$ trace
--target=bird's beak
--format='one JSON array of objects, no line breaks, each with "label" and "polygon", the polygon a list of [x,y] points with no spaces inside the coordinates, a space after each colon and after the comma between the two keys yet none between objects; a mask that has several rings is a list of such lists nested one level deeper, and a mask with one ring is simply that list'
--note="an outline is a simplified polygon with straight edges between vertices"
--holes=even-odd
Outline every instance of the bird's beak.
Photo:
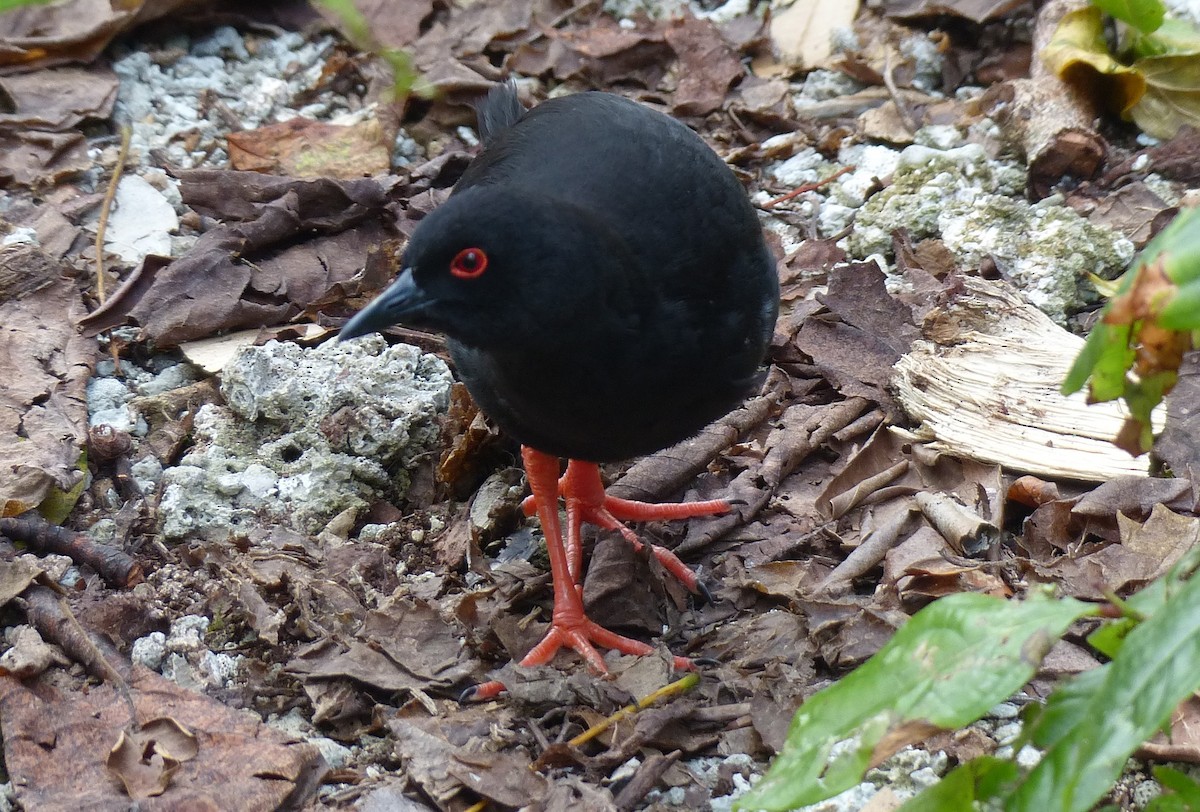
[{"label": "bird's beak", "polygon": [[388,288],[342,327],[338,341],[345,341],[375,332],[402,322],[418,322],[433,301],[415,282],[412,269],[406,267]]}]

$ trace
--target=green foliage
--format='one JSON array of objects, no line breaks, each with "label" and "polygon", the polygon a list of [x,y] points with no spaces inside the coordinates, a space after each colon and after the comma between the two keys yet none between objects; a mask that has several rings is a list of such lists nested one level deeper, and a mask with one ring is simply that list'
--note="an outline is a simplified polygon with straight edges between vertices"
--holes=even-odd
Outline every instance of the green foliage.
[{"label": "green foliage", "polygon": [[[1165,16],[1167,10],[1161,0],[1092,0],[1091,5],[1064,14],[1051,40],[1038,56],[1049,68],[1066,81],[1074,81],[1090,71],[1098,81],[1080,81],[1080,92],[1093,91],[1098,102],[1133,120],[1144,131],[1159,138],[1170,138],[1185,124],[1200,125],[1200,31],[1185,20]],[[1124,23],[1120,43],[1110,48],[1103,18],[1105,12]]]},{"label": "green foliage", "polygon": [[1183,210],[1135,259],[1130,269],[1119,281],[1116,294],[1106,307],[1063,383],[1062,392],[1067,395],[1089,384],[1089,399],[1097,403],[1122,398],[1131,412],[1131,434],[1137,441],[1122,444],[1134,452],[1148,450],[1153,441],[1149,416],[1175,384],[1182,353],[1196,345],[1196,334],[1200,327],[1200,207]]},{"label": "green foliage", "polygon": [[1128,633],[1112,661],[1078,676],[1054,692],[1042,710],[1029,720],[1029,734],[1033,745],[1046,750],[1042,760],[1007,801],[1005,809],[1038,812],[1048,809],[1088,811],[1118,778],[1126,762],[1139,745],[1167,724],[1177,705],[1200,687],[1200,578],[1191,577],[1197,558],[1192,554],[1190,563],[1167,576],[1166,600],[1158,610]]},{"label": "green foliage", "polygon": [[1019,770],[1015,762],[990,756],[983,756],[965,763],[950,772],[939,782],[905,803],[901,808],[901,812],[943,812],[969,810],[978,802],[999,796],[1005,787],[1014,784],[1019,777]]},{"label": "green foliage", "polygon": [[[861,781],[869,765],[931,728],[959,727],[977,719],[1031,678],[1047,649],[1074,620],[1095,612],[1083,603],[1034,595],[1024,601],[1003,601],[978,595],[951,595],[917,613],[878,654],[849,676],[810,698],[795,715],[784,751],[761,782],[737,804],[740,809],[783,810],[827,798]],[[1116,602],[1124,614],[1090,637],[1112,661],[1063,683],[1026,717],[1025,740],[1044,752],[1040,763],[1026,774],[1014,761],[989,756],[964,763],[902,807],[902,812],[958,812],[982,805],[1007,812],[1079,811],[1091,810],[1117,779],[1133,751],[1168,723],[1175,706],[1200,688],[1200,578],[1194,576],[1200,563],[1199,547],[1189,553],[1164,577],[1125,601]],[[1170,793],[1157,801],[1156,812],[1200,812],[1200,787],[1182,773],[1155,770]]]},{"label": "green foliage", "polygon": [[44,5],[52,0],[0,0],[0,13],[9,11],[24,7],[36,5]]},{"label": "green foliage", "polygon": [[1092,4],[1105,13],[1147,33],[1153,32],[1162,25],[1166,9],[1161,0],[1092,0]]},{"label": "green foliage", "polygon": [[408,53],[400,49],[384,47],[375,37],[368,22],[351,0],[314,0],[317,4],[334,14],[340,22],[339,30],[351,44],[363,51],[375,54],[387,64],[393,73],[393,92],[396,102],[402,104],[412,92],[427,99],[433,95],[433,88],[419,76]]},{"label": "green foliage", "polygon": [[919,611],[868,663],[807,700],[793,720],[784,750],[761,782],[737,804],[740,809],[784,810],[825,799],[857,784],[869,766],[903,744],[922,739],[930,728],[950,729],[970,723],[1015,692],[1033,676],[1045,652],[1076,619],[1094,612],[1094,607],[1075,600],[1055,600],[1039,593],[1022,602],[969,593],[949,596]]},{"label": "green foliage", "polygon": [[1200,785],[1184,773],[1165,766],[1155,766],[1152,771],[1154,778],[1164,787],[1164,794],[1151,800],[1145,808],[1145,812],[1200,812]]}]

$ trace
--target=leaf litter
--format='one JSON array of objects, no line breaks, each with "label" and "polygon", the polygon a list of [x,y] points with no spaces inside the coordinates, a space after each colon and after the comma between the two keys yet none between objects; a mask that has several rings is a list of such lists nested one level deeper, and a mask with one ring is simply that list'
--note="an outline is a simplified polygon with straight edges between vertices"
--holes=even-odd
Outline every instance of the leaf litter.
[{"label": "leaf litter", "polygon": [[[855,211],[889,184],[895,167],[857,141],[856,131],[938,150],[972,142],[1002,168],[1028,133],[996,124],[953,96],[952,76],[1005,77],[981,45],[1014,19],[1011,4],[886,4],[883,17],[858,16],[862,32],[890,31],[900,48],[842,46],[833,60],[788,83],[761,17],[710,12],[625,17],[550,2],[363,7],[380,42],[408,49],[439,96],[411,104],[404,118],[373,104],[386,87],[367,59],[319,38],[306,54],[322,69],[239,87],[274,119],[240,110],[237,94],[219,90],[189,102],[199,118],[177,129],[135,118],[135,171],[182,214],[167,257],[104,258],[123,286],[103,304],[91,295],[92,219],[116,151],[89,128],[113,116],[115,79],[90,59],[129,24],[186,10],[187,4],[145,2],[80,34],[52,7],[6,18],[10,62],[31,69],[3,80],[12,107],[0,119],[4,155],[9,374],[2,393],[10,416],[0,451],[11,458],[5,516],[24,514],[57,496],[75,507],[65,525],[131,553],[147,577],[124,593],[92,577],[86,560],[62,560],[70,615],[49,621],[27,560],[3,545],[6,593],[70,659],[94,665],[103,684],[90,686],[40,653],[42,676],[0,676],[6,762],[25,806],[127,805],[126,790],[106,777],[105,761],[119,741],[150,741],[113,768],[166,805],[202,799],[213,785],[248,809],[256,803],[462,809],[484,798],[505,808],[695,808],[742,789],[782,745],[789,719],[805,698],[879,651],[915,610],[946,594],[1021,595],[1040,582],[1086,599],[1136,591],[1188,547],[1197,530],[1189,451],[1172,446],[1173,478],[1119,477],[1090,490],[1071,476],[1029,503],[1009,489],[1021,467],[1000,469],[975,447],[892,430],[915,427],[893,387],[893,367],[920,337],[952,347],[962,342],[953,310],[981,276],[1012,280],[1008,257],[973,253],[936,217],[912,238],[904,221],[879,223],[895,273],[845,243]],[[696,605],[653,565],[612,539],[597,539],[585,586],[590,611],[681,654],[716,659],[687,697],[637,715],[585,746],[562,743],[671,679],[664,657],[610,657],[613,681],[597,681],[573,660],[538,669],[499,668],[512,695],[500,702],[460,706],[453,698],[535,643],[549,608],[548,581],[509,478],[509,444],[465,404],[443,430],[455,454],[410,469],[407,494],[381,492],[305,531],[255,520],[236,532],[162,540],[162,474],[187,453],[200,411],[223,402],[215,385],[179,374],[174,346],[244,327],[311,345],[335,325],[395,273],[394,255],[419,219],[443,199],[474,151],[470,103],[505,73],[524,75],[523,92],[540,96],[548,86],[615,88],[689,121],[741,170],[781,256],[784,304],[764,393],[688,442],[609,473],[622,497],[734,496],[737,514],[645,531],[702,569],[716,600]],[[1065,184],[1065,203],[1082,217],[1141,246],[1192,179],[1188,131],[1148,149],[1111,132],[1105,173]],[[166,103],[146,93],[148,77],[195,58],[236,66],[281,43],[243,11],[239,25],[185,40],[144,28],[117,48],[118,112]],[[88,432],[84,386],[92,381],[129,381],[111,404],[131,445],[106,456]],[[1025,691],[1042,697],[1056,677],[1095,665],[1081,647],[1063,640]],[[996,750],[995,724],[979,723],[958,740],[929,739],[954,759]],[[934,12],[963,15],[973,36],[936,41],[918,20]],[[168,718],[197,736],[195,758],[181,759],[179,740],[153,731]],[[184,688],[136,665],[120,685],[91,650],[114,664],[134,659],[171,674]],[[203,638],[166,636],[182,617],[210,618]],[[847,174],[774,207],[765,202],[845,169]],[[1169,749],[1146,752],[1193,760],[1190,738],[1173,735]],[[274,135],[287,120],[297,146],[276,150]],[[435,337],[406,334],[428,352],[442,350]],[[1066,318],[1081,319],[1093,304],[1080,300]],[[1177,730],[1195,727],[1183,705]],[[224,488],[255,488],[244,476]],[[289,32],[289,48],[311,47]]]}]

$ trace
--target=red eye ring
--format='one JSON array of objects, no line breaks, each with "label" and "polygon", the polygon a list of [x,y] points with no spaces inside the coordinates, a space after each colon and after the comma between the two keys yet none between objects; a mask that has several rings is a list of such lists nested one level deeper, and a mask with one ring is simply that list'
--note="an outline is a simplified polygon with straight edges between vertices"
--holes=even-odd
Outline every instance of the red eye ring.
[{"label": "red eye ring", "polygon": [[488,265],[488,257],[482,249],[475,247],[470,247],[457,252],[450,265],[450,274],[462,279],[476,279],[484,273]]}]

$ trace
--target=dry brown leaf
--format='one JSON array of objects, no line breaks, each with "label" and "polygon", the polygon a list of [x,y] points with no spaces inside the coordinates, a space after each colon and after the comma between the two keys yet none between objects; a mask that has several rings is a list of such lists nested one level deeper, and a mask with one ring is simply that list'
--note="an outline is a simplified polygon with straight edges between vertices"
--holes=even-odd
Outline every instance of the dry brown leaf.
[{"label": "dry brown leaf", "polygon": [[790,601],[807,594],[812,594],[828,575],[829,571],[827,566],[810,560],[784,560],[764,563],[746,568],[741,576],[725,581],[728,586],[750,589],[770,597]]},{"label": "dry brown leaf", "polygon": [[0,127],[11,130],[28,129],[60,132],[73,128],[85,119],[106,119],[111,115],[117,94],[118,80],[109,70],[97,69],[62,68],[0,78],[0,91],[7,96],[6,112],[0,113]]},{"label": "dry brown leaf", "polygon": [[23,592],[43,575],[44,571],[35,561],[33,555],[24,555],[9,561],[0,561],[0,606],[4,606]]},{"label": "dry brown leaf", "polygon": [[195,757],[198,751],[196,737],[174,719],[161,718],[151,720],[139,728],[127,728],[122,730],[106,761],[107,770],[120,780],[130,798],[138,800],[159,796],[165,792],[182,763]]},{"label": "dry brown leaf", "polygon": [[73,62],[89,62],[96,58],[118,34],[138,24],[162,17],[187,7],[200,5],[200,0],[125,0],[119,4],[107,0],[68,0],[59,3],[28,5],[0,14],[0,70],[27,70]]},{"label": "dry brown leaf", "polygon": [[501,753],[459,748],[405,720],[397,719],[388,723],[395,737],[395,749],[403,760],[409,777],[442,808],[465,788],[505,806],[523,806],[540,801],[548,793],[549,785],[545,778],[529,768],[529,761],[521,758],[516,752]]},{"label": "dry brown leaf", "polygon": [[133,319],[160,347],[235,329],[279,323],[295,317],[339,290],[339,302],[346,294],[381,287],[390,273],[394,246],[393,218],[386,215],[386,190],[374,180],[299,180],[243,172],[199,170],[183,174],[181,192],[186,202],[202,213],[232,221],[206,232],[186,255],[169,264],[150,256],[101,307],[79,322],[88,336]]},{"label": "dry brown leaf", "polygon": [[[417,40],[421,32],[421,26],[433,11],[433,0],[356,0],[354,7],[366,22],[372,37],[381,45],[388,48],[405,48]],[[330,24],[342,30],[346,22],[341,15],[334,12],[333,7],[318,3],[314,7]]]},{"label": "dry brown leaf", "polygon": [[14,133],[0,132],[0,185],[9,185],[41,187],[51,185],[91,167],[92,163],[87,154],[87,140],[78,132],[57,133],[37,131],[22,131]]},{"label": "dry brown leaf", "polygon": [[809,665],[814,652],[804,615],[781,609],[754,616],[741,616],[717,629],[701,649],[705,655],[714,657],[730,667],[743,671],[763,668],[772,663],[785,663],[791,665]]},{"label": "dry brown leaf", "polygon": [[[35,248],[17,245],[0,249],[0,265],[8,271],[10,280],[30,277],[33,284],[49,283],[24,295],[0,302],[0,322],[6,326],[0,338],[0,357],[6,359],[5,385],[0,394],[0,485],[0,503],[3,516],[15,516],[39,506],[54,489],[69,492],[84,474],[76,467],[87,440],[86,382],[97,351],[96,342],[79,336],[71,323],[84,313],[77,286]],[[36,277],[41,274],[52,274],[48,279]]]},{"label": "dry brown leaf", "polygon": [[1160,503],[1152,508],[1150,517],[1143,523],[1139,523],[1121,514],[1117,515],[1123,545],[1129,550],[1159,562],[1158,568],[1151,577],[1158,578],[1165,574],[1176,561],[1188,550],[1200,542],[1200,518],[1175,513]]},{"label": "dry brown leaf", "polygon": [[797,606],[806,615],[812,641],[816,644],[819,655],[829,667],[836,669],[853,668],[875,654],[889,640],[906,617],[903,613],[874,608],[868,601],[854,597],[848,597],[837,601],[802,601]]},{"label": "dry brown leaf", "polygon": [[1155,226],[1161,216],[1171,208],[1152,190],[1143,181],[1137,181],[1113,190],[1106,190],[1100,199],[1095,202],[1095,208],[1087,215],[1090,222],[1111,228],[1126,236],[1139,248],[1145,245],[1155,234]]},{"label": "dry brown leaf", "polygon": [[1112,592],[1125,597],[1142,588],[1157,576],[1160,566],[1158,560],[1130,550],[1120,544],[1109,544],[1097,550],[1075,556],[1059,558],[1045,569],[1057,578],[1065,594],[1085,599],[1100,600]]},{"label": "dry brown leaf", "polygon": [[[149,719],[168,717],[195,734],[198,757],[182,762],[162,796],[144,806],[149,809],[275,809],[287,799],[300,802],[317,789],[310,780],[326,771],[324,763],[314,745],[296,742],[262,724],[255,717],[181,687],[145,669],[135,668],[129,678],[129,692],[137,717]],[[51,812],[128,807],[129,798],[109,776],[103,755],[106,742],[115,742],[130,722],[130,708],[119,690],[108,684],[77,689],[41,684],[28,686],[8,677],[0,677],[0,722],[4,729],[4,759],[16,786],[17,800],[26,808]],[[170,746],[181,753],[187,752],[178,738],[172,737]]]},{"label": "dry brown leaf", "polygon": [[[349,679],[388,693],[415,689],[444,691],[482,677],[481,666],[461,644],[462,631],[442,620],[432,606],[425,602],[407,598],[395,598],[365,615],[353,640],[343,641],[326,638],[300,650],[287,664],[287,670],[306,682]],[[352,613],[347,619],[358,625]]]},{"label": "dry brown leaf", "polygon": [[656,87],[672,61],[672,52],[662,33],[656,29],[624,29],[610,18],[603,17],[584,28],[548,31],[548,38],[521,46],[514,53],[509,65],[512,69],[535,75],[551,74],[558,79],[584,78],[601,87],[618,82],[634,83],[649,88]]},{"label": "dry brown leaf", "polygon": [[257,129],[231,133],[227,136],[231,168],[301,178],[326,178],[349,179],[368,177],[385,173],[390,167],[391,149],[380,122],[373,117],[350,125],[339,125],[297,117],[285,122],[267,125]]},{"label": "dry brown leaf", "polygon": [[683,605],[687,594],[673,577],[667,574],[652,556],[635,553],[627,542],[618,536],[606,535],[597,541],[584,581],[584,601],[590,615],[605,618],[605,625],[626,629],[632,636],[650,639],[660,636],[664,626],[677,616],[670,614],[674,608],[666,596],[673,591],[679,605]]},{"label": "dry brown leaf", "polygon": [[883,11],[889,16],[904,19],[930,17],[945,15],[960,17],[975,23],[981,23],[1002,17],[1023,5],[1023,0],[889,0],[883,4]]},{"label": "dry brown leaf", "polygon": [[679,61],[679,81],[674,94],[671,111],[674,116],[704,116],[724,105],[730,84],[744,73],[740,60],[713,23],[707,20],[700,20],[689,14],[666,28],[665,37]]},{"label": "dry brown leaf", "polygon": [[1154,478],[1123,476],[1107,481],[1080,497],[1071,510],[1072,517],[1083,524],[1089,533],[1111,541],[1119,540],[1116,515],[1121,514],[1140,521],[1148,518],[1155,507],[1161,504],[1174,510],[1192,512],[1197,504],[1193,483],[1187,478]]},{"label": "dry brown leaf", "polygon": [[1178,476],[1185,477],[1193,480],[1200,479],[1200,410],[1195,409],[1195,404],[1200,401],[1200,353],[1191,352],[1185,355],[1179,370],[1178,381],[1167,398],[1167,421],[1163,432],[1155,441],[1153,455]]}]

